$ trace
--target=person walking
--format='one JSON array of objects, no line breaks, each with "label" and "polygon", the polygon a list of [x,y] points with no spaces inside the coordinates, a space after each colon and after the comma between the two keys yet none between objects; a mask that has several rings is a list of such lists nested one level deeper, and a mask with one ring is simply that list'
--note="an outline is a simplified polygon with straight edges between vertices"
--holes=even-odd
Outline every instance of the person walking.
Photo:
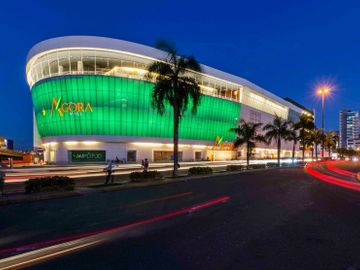
[{"label": "person walking", "polygon": [[147,172],[149,168],[149,163],[147,158],[145,158],[144,165],[144,171]]},{"label": "person walking", "polygon": [[5,174],[1,169],[0,172],[0,196],[3,196],[4,195],[5,183]]},{"label": "person walking", "polygon": [[113,171],[113,164],[111,160],[110,160],[107,165],[106,170],[107,174],[105,184],[107,185],[110,181],[111,178],[111,183],[115,182],[114,181],[114,176],[112,175]]},{"label": "person walking", "polygon": [[141,160],[141,167],[144,172],[145,170],[145,161],[143,160]]}]

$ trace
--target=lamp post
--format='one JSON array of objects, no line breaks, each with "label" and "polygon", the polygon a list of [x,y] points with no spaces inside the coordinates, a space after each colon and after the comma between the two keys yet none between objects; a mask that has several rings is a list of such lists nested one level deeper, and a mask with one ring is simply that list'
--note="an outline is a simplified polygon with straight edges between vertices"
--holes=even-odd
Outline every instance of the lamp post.
[{"label": "lamp post", "polygon": [[[318,94],[321,95],[322,107],[322,128],[323,132],[325,132],[324,119],[324,107],[325,95],[327,95],[330,91],[331,90],[329,86],[321,86],[323,87],[319,87],[317,91]],[[322,151],[321,156],[324,157],[324,145],[322,142]]]}]

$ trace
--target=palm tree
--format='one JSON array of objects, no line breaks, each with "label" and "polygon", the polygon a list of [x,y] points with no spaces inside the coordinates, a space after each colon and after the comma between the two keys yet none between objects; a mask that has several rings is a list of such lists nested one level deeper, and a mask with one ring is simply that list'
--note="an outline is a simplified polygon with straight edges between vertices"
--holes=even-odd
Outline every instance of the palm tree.
[{"label": "palm tree", "polygon": [[330,158],[331,154],[331,150],[335,149],[338,141],[339,137],[336,133],[335,131],[330,131],[324,134],[324,146],[328,151],[328,155]]},{"label": "palm tree", "polygon": [[347,149],[345,148],[337,148],[336,151],[340,158],[340,159],[344,159],[344,158],[347,153]]},{"label": "palm tree", "polygon": [[174,161],[173,176],[177,176],[178,164],[179,126],[182,115],[187,109],[190,102],[192,105],[192,113],[195,114],[200,102],[201,97],[200,88],[195,78],[189,76],[189,71],[201,72],[201,67],[194,57],[190,56],[189,57],[179,56],[174,48],[166,42],[161,41],[156,44],[157,48],[166,52],[168,56],[162,61],[154,61],[148,68],[147,78],[151,79],[155,82],[152,94],[152,106],[161,115],[166,114],[166,108],[169,104],[173,110],[174,125],[173,134],[173,157]]},{"label": "palm tree", "polygon": [[272,123],[267,124],[263,127],[263,131],[265,131],[265,137],[268,141],[269,144],[270,142],[274,140],[276,142],[277,146],[277,162],[279,167],[281,165],[280,164],[281,143],[283,139],[287,140],[289,137],[291,133],[291,131],[289,127],[290,126],[290,122],[291,121],[282,119],[282,118],[275,114],[275,118],[274,118]]},{"label": "palm tree", "polygon": [[299,137],[298,130],[296,128],[294,123],[292,121],[290,124],[290,131],[289,135],[287,139],[288,141],[292,141],[293,142],[292,149],[292,158],[293,164],[295,161],[295,154],[296,146],[300,138]]},{"label": "palm tree", "polygon": [[300,143],[302,147],[302,158],[304,162],[306,143],[306,137],[310,130],[313,130],[315,127],[314,120],[313,116],[310,116],[305,114],[301,114],[299,117],[299,121],[296,123],[295,124],[295,128],[299,130],[299,135]]},{"label": "palm tree", "polygon": [[247,169],[249,169],[249,163],[252,152],[255,147],[257,142],[263,142],[267,143],[265,137],[259,134],[258,135],[259,130],[262,125],[262,123],[257,123],[247,122],[242,119],[239,123],[238,127],[229,130],[236,133],[236,137],[234,141],[234,148],[241,147],[239,146],[245,145],[246,149],[246,153]]},{"label": "palm tree", "polygon": [[323,143],[324,137],[323,130],[321,129],[313,129],[315,130],[311,130],[307,135],[306,141],[310,144],[313,144],[314,146],[315,153],[315,157],[316,161],[318,159],[318,155],[317,150],[319,145]]}]

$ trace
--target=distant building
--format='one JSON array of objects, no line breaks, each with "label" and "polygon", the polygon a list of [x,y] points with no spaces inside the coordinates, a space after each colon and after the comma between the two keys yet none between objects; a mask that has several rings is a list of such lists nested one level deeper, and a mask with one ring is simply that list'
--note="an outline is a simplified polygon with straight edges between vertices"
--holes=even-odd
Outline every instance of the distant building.
[{"label": "distant building", "polygon": [[360,141],[359,137],[360,125],[359,111],[354,111],[346,109],[344,109],[340,111],[339,116],[339,131],[340,143],[340,147],[345,148],[352,148],[354,149],[360,147]]},{"label": "distant building", "polygon": [[360,147],[360,138],[357,138],[353,139],[348,139],[347,144],[347,148],[355,149],[359,149]]},{"label": "distant building", "polygon": [[7,139],[3,137],[0,136],[0,149],[6,149],[13,150],[13,140]]}]

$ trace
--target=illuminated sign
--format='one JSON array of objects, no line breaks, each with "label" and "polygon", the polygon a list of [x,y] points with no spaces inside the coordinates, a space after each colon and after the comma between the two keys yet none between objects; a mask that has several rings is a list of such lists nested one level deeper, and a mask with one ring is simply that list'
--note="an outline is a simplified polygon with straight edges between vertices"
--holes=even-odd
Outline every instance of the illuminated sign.
[{"label": "illuminated sign", "polygon": [[[89,101],[86,105],[82,102],[65,102],[61,103],[62,99],[62,97],[60,97],[57,101],[57,99],[53,97],[52,106],[50,115],[52,116],[55,110],[56,111],[57,111],[61,118],[62,116],[63,118],[64,113],[77,114],[88,111],[93,112],[93,109]],[[43,116],[46,116],[46,111],[44,108],[42,111]]]},{"label": "illuminated sign", "polygon": [[215,145],[216,146],[220,146],[221,145],[223,141],[223,137],[221,137],[217,136],[215,140],[214,146]]},{"label": "illuminated sign", "polygon": [[212,150],[229,151],[233,151],[234,149],[234,144],[231,142],[224,142],[224,138],[219,136],[217,136],[215,140],[214,145],[212,148]]},{"label": "illuminated sign", "polygon": [[91,150],[87,151],[77,150],[71,150],[70,152],[69,150],[70,160],[73,162],[102,162],[106,161],[106,151],[100,150]]}]

